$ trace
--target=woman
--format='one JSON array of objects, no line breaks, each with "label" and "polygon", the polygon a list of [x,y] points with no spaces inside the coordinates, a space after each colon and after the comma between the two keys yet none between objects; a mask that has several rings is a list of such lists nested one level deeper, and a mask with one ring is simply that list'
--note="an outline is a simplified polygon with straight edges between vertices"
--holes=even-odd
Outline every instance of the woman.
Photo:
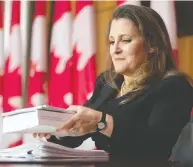
[{"label": "woman", "polygon": [[124,5],[117,8],[114,13],[109,25],[108,35],[109,51],[109,68],[97,78],[93,95],[84,106],[70,106],[68,110],[74,110],[78,112],[66,123],[57,128],[57,132],[68,131],[71,136],[58,138],[47,134],[37,134],[41,137],[46,136],[49,141],[70,147],[78,147],[86,138],[91,137],[95,141],[96,147],[107,151],[113,156],[119,156],[131,158],[160,159],[167,160],[170,155],[173,148],[182,129],[189,120],[192,103],[192,87],[184,75],[177,71],[173,62],[171,46],[167,30],[162,19],[156,12],[149,8],[142,6]]}]

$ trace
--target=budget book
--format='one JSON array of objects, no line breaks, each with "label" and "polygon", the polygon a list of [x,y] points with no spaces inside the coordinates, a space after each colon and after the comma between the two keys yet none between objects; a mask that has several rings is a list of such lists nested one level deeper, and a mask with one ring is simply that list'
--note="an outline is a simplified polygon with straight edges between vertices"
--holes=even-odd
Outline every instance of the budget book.
[{"label": "budget book", "polygon": [[46,105],[43,105],[34,107],[28,108],[26,108],[20,109],[5,113],[2,114],[3,120],[3,133],[56,133],[56,127],[65,122],[69,120],[76,112],[74,111],[68,110],[61,108]]}]

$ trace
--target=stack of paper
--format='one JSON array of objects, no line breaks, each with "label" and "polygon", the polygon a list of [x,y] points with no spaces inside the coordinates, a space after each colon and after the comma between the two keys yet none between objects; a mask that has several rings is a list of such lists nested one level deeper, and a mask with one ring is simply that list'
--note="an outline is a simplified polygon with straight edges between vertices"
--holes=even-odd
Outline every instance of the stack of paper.
[{"label": "stack of paper", "polygon": [[53,161],[57,161],[58,159],[67,161],[71,161],[75,162],[76,161],[80,162],[80,161],[84,162],[97,161],[103,162],[108,161],[108,153],[102,150],[80,150],[66,147],[56,144],[39,140],[41,141],[36,141],[32,143],[24,144],[20,146],[13,148],[6,149],[0,150],[0,159],[10,158],[19,159],[34,160],[39,161],[43,161],[48,160]]},{"label": "stack of paper", "polygon": [[44,105],[40,106],[30,108],[26,108],[12,111],[12,112],[5,113],[1,116],[3,116],[3,133],[41,133],[39,132],[46,133],[53,133],[56,131],[56,127],[63,123],[67,121],[76,113],[75,111],[71,111],[55,107]]}]

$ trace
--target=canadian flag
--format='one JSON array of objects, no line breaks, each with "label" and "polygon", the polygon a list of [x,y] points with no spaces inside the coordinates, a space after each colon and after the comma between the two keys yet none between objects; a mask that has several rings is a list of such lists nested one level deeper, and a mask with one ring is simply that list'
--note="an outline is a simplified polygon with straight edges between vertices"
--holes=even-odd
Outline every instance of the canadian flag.
[{"label": "canadian flag", "polygon": [[4,39],[3,24],[3,5],[1,0],[0,3],[0,115],[3,110],[2,101],[3,103],[3,83],[4,67]]},{"label": "canadian flag", "polygon": [[72,19],[70,1],[55,1],[54,12],[51,41],[50,54],[50,68],[49,72],[48,93],[48,104],[53,106],[67,108],[72,102],[72,49],[72,42],[71,38],[72,34]]},{"label": "canadian flag", "polygon": [[[87,98],[88,100],[92,94],[94,86],[95,78],[96,78],[95,69],[95,62],[96,46],[95,42],[96,42],[95,20],[94,13],[95,13],[92,1],[76,1],[76,5],[75,18],[73,24],[73,35],[72,39],[73,49],[73,104],[78,104],[80,105],[86,102]],[[94,142],[90,138],[83,142],[83,144],[78,148],[89,149],[93,149],[95,146]]]},{"label": "canadian flag", "polygon": [[76,5],[75,18],[73,24],[73,35],[72,39],[73,49],[73,104],[81,104],[85,103],[87,99],[89,99],[92,94],[94,86],[95,78],[96,78],[95,67],[95,62],[96,46],[95,42],[96,42],[95,20],[94,13],[95,13],[92,1],[76,1]]},{"label": "canadian flag", "polygon": [[29,107],[34,106],[41,105],[46,103],[46,82],[47,62],[47,43],[46,22],[46,1],[35,1],[34,20],[33,19],[32,31],[31,46],[30,65],[28,83],[28,99],[27,106]]},{"label": "canadian flag", "polygon": [[117,4],[118,6],[127,4],[136,5],[140,6],[141,4],[140,0],[117,0]]},{"label": "canadian flag", "polygon": [[[11,7],[11,21],[10,26],[9,47],[9,51],[5,58],[5,62],[4,81],[3,102],[3,112],[9,112],[9,111],[21,108],[22,104],[22,100],[21,96],[22,92],[21,79],[21,50],[21,46],[20,25],[20,1],[13,1],[10,3]],[[22,144],[22,139],[20,135],[10,135],[5,135],[3,139],[1,140],[6,140],[7,144],[8,142],[8,147],[11,147]],[[9,126],[13,126],[15,125],[11,125]]]},{"label": "canadian flag", "polygon": [[177,32],[176,27],[177,27],[176,23],[176,19],[175,10],[174,1],[170,0],[171,1],[151,1],[151,8],[155,10],[161,16],[164,21],[166,25],[166,27],[168,31],[172,46],[173,54],[173,58],[176,65],[177,67],[178,65],[177,47]]}]

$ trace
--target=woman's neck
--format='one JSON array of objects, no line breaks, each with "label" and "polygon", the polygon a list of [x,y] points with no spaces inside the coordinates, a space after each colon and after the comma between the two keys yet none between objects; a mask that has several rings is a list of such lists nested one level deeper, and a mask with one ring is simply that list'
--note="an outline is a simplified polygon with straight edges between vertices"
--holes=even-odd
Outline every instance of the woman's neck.
[{"label": "woman's neck", "polygon": [[132,76],[128,76],[124,75],[123,78],[124,76],[124,81],[123,81],[126,87],[130,87],[129,86],[134,77]]}]

